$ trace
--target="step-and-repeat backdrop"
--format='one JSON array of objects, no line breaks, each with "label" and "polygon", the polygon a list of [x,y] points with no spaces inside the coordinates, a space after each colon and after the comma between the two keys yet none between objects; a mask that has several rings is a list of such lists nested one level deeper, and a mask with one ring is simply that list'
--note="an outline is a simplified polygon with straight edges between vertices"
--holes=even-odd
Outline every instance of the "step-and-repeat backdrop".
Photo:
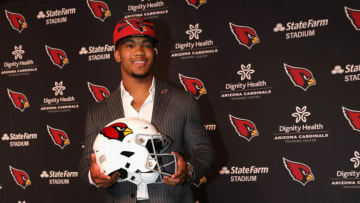
[{"label": "step-and-repeat backdrop", "polygon": [[154,21],[160,41],[156,61],[156,78],[193,93],[199,104],[206,128],[216,151],[216,160],[209,175],[194,183],[193,188],[196,202],[359,202],[360,195],[360,2],[350,1],[248,1],[230,0],[226,1],[204,0],[134,0],[119,1],[101,0],[58,1],[42,0],[35,1],[7,0],[0,3],[0,139],[0,202],[13,203],[25,203],[102,202],[104,191],[92,191],[78,176],[78,165],[83,146],[85,113],[88,105],[106,99],[119,85],[121,80],[119,64],[114,61],[113,54],[112,34],[114,26],[119,19],[125,17],[145,17]]}]

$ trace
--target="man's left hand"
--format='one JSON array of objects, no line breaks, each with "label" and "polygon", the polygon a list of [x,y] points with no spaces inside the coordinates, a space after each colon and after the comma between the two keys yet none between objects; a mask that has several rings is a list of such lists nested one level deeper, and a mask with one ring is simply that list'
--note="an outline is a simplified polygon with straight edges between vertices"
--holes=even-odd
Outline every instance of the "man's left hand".
[{"label": "man's left hand", "polygon": [[177,172],[172,175],[171,177],[167,176],[164,176],[163,181],[164,183],[169,185],[176,186],[183,184],[184,181],[189,177],[188,175],[190,170],[191,170],[190,166],[186,164],[183,157],[177,152],[171,152],[176,156],[177,162]]}]

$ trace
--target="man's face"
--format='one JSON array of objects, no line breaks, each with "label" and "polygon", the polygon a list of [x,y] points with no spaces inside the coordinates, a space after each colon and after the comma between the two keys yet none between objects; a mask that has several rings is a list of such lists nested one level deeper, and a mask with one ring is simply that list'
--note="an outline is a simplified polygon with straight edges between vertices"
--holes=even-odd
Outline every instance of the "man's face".
[{"label": "man's face", "polygon": [[154,60],[154,47],[153,42],[151,39],[144,37],[128,37],[130,38],[123,39],[120,43],[117,49],[114,53],[115,60],[118,62],[121,62],[121,69],[123,77],[145,78],[152,73],[151,70]]}]

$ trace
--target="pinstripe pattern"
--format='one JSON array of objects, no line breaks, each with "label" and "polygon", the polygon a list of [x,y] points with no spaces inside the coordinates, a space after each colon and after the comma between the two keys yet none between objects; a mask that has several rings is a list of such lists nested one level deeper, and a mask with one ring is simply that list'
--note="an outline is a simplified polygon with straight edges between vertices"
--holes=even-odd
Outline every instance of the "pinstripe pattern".
[{"label": "pinstripe pattern", "polygon": [[[185,161],[192,163],[195,173],[195,179],[201,178],[208,172],[211,163],[214,157],[214,153],[208,136],[202,122],[201,117],[196,101],[191,94],[182,90],[178,90],[156,80],[155,83],[155,96],[153,113],[152,118],[152,124],[158,128],[161,133],[170,137],[173,142],[169,152],[174,151],[183,154],[186,148],[190,155],[190,159]],[[108,123],[119,118],[124,117],[123,107],[119,88],[107,99],[100,103],[96,103],[89,106],[86,119],[85,140],[85,146],[83,154],[81,158],[79,171],[82,178],[88,181],[88,173],[90,165],[90,156],[92,152],[92,145],[98,132]],[[169,186],[165,184],[149,184],[148,188],[150,200],[143,202],[170,203],[182,203],[193,202],[191,191],[189,185],[192,183],[186,183],[181,186]],[[116,183],[113,187],[108,188],[106,202],[118,203],[123,202],[136,202],[136,185],[129,182]]]}]

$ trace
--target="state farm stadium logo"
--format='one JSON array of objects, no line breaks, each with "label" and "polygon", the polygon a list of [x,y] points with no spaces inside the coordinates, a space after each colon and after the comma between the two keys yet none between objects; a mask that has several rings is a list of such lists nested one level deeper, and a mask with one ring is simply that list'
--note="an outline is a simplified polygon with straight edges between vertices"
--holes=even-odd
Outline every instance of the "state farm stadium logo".
[{"label": "state farm stadium logo", "polygon": [[[354,151],[348,153],[349,158],[343,160],[347,162],[342,163],[343,166],[351,164],[350,165],[353,167],[346,167],[346,169],[342,168],[343,169],[338,169],[334,172],[333,173],[334,175],[330,179],[330,183],[331,187],[341,187],[344,189],[360,189],[360,155],[359,151],[354,150]],[[336,163],[340,164],[339,162]]]},{"label": "state farm stadium logo", "polygon": [[189,59],[202,58],[206,58],[210,55],[211,55],[215,54],[219,52],[219,46],[215,45],[214,41],[211,39],[201,39],[201,35],[204,31],[201,28],[199,23],[194,23],[196,24],[189,24],[189,25],[188,29],[183,33],[187,35],[187,40],[186,40],[182,42],[175,42],[174,46],[170,52],[172,58],[179,58],[184,60]]},{"label": "state farm stadium logo", "polygon": [[87,56],[87,59],[89,62],[98,61],[108,60],[111,59],[112,54],[115,50],[115,46],[114,45],[110,45],[106,44],[104,45],[99,45],[95,46],[93,45],[86,47],[81,47],[81,49],[79,51],[79,55],[86,56]]},{"label": "state farm stadium logo", "polygon": [[273,133],[275,141],[289,143],[312,142],[316,142],[320,139],[329,138],[329,130],[326,130],[324,126],[321,122],[315,122],[308,123],[309,118],[312,114],[308,111],[308,107],[306,106],[295,106],[295,112],[291,113],[291,117],[294,119],[294,123],[288,124],[279,125],[277,132]]},{"label": "state farm stadium logo", "polygon": [[131,2],[134,4],[129,4],[127,7],[127,11],[123,13],[125,18],[136,17],[144,17],[148,19],[153,19],[158,18],[169,13],[169,6],[165,5],[165,1],[159,0],[140,0],[136,0]]},{"label": "state farm stadium logo", "polygon": [[331,71],[331,74],[338,78],[340,77],[343,78],[344,82],[355,82],[360,81],[360,64],[346,64],[344,65],[335,65]]},{"label": "state farm stadium logo", "polygon": [[79,108],[80,106],[78,101],[77,103],[75,96],[66,95],[65,92],[67,89],[63,81],[56,81],[55,80],[54,85],[51,89],[54,93],[54,97],[49,97],[43,98],[43,102],[40,106],[40,110],[42,111],[46,111],[50,113],[70,112],[71,111]]},{"label": "state farm stadium logo", "polygon": [[5,143],[7,142],[9,143],[9,147],[29,147],[31,143],[38,139],[38,135],[37,133],[21,132],[22,133],[16,132],[6,132],[8,133],[3,133],[3,135],[1,137],[1,141]]},{"label": "state farm stadium logo", "polygon": [[234,70],[233,74],[234,82],[228,82],[224,84],[224,90],[220,91],[220,98],[229,98],[232,100],[239,100],[260,99],[264,95],[270,95],[272,92],[272,87],[268,85],[267,81],[260,79],[255,79],[254,75],[256,72],[251,63],[247,64],[241,64],[236,72]]},{"label": "state farm stadium logo", "polygon": [[76,8],[63,8],[59,9],[42,11],[43,10],[39,11],[36,17],[37,19],[42,20],[44,19],[46,25],[59,24],[68,22],[68,16],[71,15],[75,15],[76,13]]},{"label": "state farm stadium logo", "polygon": [[273,29],[274,32],[284,32],[285,34],[285,39],[296,39],[303,38],[312,37],[316,36],[316,30],[321,29],[319,28],[328,26],[329,20],[327,19],[309,19],[305,20],[295,21],[290,21],[283,24],[284,23],[277,23]]},{"label": "state farm stadium logo", "polygon": [[3,68],[0,68],[0,74],[10,76],[8,77],[21,76],[30,75],[30,73],[35,72],[37,72],[37,65],[35,65],[33,60],[31,59],[26,59],[24,56],[26,52],[21,44],[19,45],[15,45],[13,50],[11,52],[14,58],[13,59],[8,61],[4,61],[3,66]]},{"label": "state farm stadium logo", "polygon": [[228,168],[227,166],[223,166],[219,171],[219,174],[228,178],[229,182],[257,182],[261,176],[268,174],[270,169],[268,167],[252,166],[254,165],[250,166],[232,166]]},{"label": "state farm stadium logo", "polygon": [[67,185],[71,184],[71,180],[77,179],[79,174],[78,173],[77,171],[61,170],[43,170],[40,175],[40,178],[47,180],[49,185]]}]

